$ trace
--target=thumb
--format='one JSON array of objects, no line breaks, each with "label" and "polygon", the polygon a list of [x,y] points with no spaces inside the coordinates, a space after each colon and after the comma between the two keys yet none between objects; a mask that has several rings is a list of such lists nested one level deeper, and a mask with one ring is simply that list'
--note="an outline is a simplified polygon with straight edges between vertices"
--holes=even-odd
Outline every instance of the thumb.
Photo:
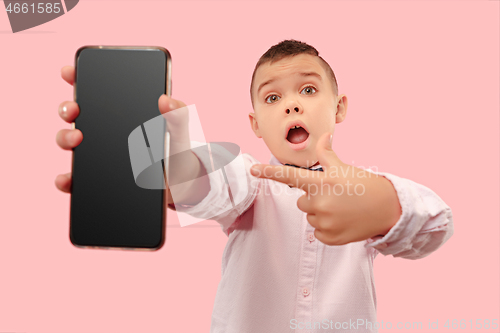
[{"label": "thumb", "polygon": [[167,128],[170,135],[170,154],[173,155],[191,148],[190,144],[189,125],[189,109],[183,101],[176,100],[164,94],[159,97],[158,103],[158,107],[161,114],[166,121]]},{"label": "thumb", "polygon": [[333,134],[327,132],[322,135],[318,141],[316,147],[316,151],[317,157],[321,166],[325,167],[329,167],[340,164],[341,162],[332,148],[332,142]]},{"label": "thumb", "polygon": [[159,97],[158,103],[158,107],[160,112],[167,122],[167,125],[171,134],[178,137],[176,139],[187,139],[185,135],[188,135],[189,109],[183,101],[176,100],[164,94]]},{"label": "thumb", "polygon": [[165,94],[162,94],[159,99],[158,101],[158,105],[160,113],[163,114],[167,113],[167,112],[175,110],[186,106],[186,104],[181,101],[177,100],[176,100]]}]

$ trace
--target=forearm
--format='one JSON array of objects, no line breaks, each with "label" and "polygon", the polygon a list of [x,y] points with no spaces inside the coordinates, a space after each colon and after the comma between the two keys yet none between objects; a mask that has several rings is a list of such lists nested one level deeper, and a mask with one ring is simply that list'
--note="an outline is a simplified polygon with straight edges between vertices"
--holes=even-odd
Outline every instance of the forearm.
[{"label": "forearm", "polygon": [[[167,192],[167,204],[181,204],[194,205],[198,203],[206,197],[210,190],[209,178],[202,176],[207,174],[203,165],[196,155],[193,153],[189,155],[186,161],[183,161],[183,166],[175,167],[171,171],[171,176],[169,179],[175,178],[177,180],[171,188]],[[172,175],[173,172],[178,174]]]},{"label": "forearm", "polygon": [[381,215],[386,217],[380,222],[381,233],[377,236],[385,236],[390,230],[397,222],[400,218],[402,214],[402,208],[398,198],[397,193],[394,187],[390,181],[386,178],[382,176],[377,175],[377,179],[379,183],[378,187],[380,191],[381,195],[382,205],[380,205],[380,211]]},{"label": "forearm", "polygon": [[402,209],[396,190],[390,180],[381,175],[377,175],[368,171],[354,167],[353,177],[352,179],[353,183],[363,184],[364,188],[369,189],[362,195],[368,195],[370,200],[375,208],[373,216],[374,230],[376,233],[372,236],[385,236],[400,218],[402,213]]}]

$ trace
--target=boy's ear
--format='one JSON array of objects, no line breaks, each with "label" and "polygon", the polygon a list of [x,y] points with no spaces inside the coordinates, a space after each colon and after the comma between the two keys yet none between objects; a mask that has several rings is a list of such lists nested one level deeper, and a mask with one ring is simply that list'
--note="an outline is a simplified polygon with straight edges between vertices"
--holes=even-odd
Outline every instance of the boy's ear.
[{"label": "boy's ear", "polygon": [[256,118],[256,114],[254,113],[249,113],[249,118],[251,127],[255,134],[258,138],[262,138],[262,136],[260,134],[258,123]]},{"label": "boy's ear", "polygon": [[346,95],[339,95],[337,104],[336,117],[336,123],[340,123],[341,122],[345,119],[346,115],[347,109],[348,104]]}]

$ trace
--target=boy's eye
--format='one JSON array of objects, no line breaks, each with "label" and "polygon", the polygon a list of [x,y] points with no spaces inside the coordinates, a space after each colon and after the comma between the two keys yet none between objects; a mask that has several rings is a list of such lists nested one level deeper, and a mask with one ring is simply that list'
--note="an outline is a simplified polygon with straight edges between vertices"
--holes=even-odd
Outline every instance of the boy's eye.
[{"label": "boy's eye", "polygon": [[[303,88],[301,92],[301,93],[305,91],[305,94],[310,95],[314,94],[317,91],[315,87],[311,86],[306,86],[308,87]],[[265,99],[266,103],[273,103],[279,100],[280,98],[279,96],[275,95],[270,95]]]},{"label": "boy's eye", "polygon": [[317,89],[312,86],[308,86],[306,87],[302,90],[303,91],[301,92],[306,91],[306,94],[313,94],[316,90]]},{"label": "boy's eye", "polygon": [[[267,97],[266,100],[267,103],[273,103],[279,100],[280,98],[279,96],[275,95],[271,95]],[[268,100],[272,99],[271,100],[271,101]]]}]

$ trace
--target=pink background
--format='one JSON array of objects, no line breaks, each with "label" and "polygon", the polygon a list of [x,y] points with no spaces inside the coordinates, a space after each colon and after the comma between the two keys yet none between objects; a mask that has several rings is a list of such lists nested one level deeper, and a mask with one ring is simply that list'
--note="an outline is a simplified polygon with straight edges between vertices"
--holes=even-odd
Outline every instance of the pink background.
[{"label": "pink background", "polygon": [[426,258],[414,261],[378,255],[375,264],[379,322],[423,322],[425,332],[429,321],[439,320],[439,332],[456,331],[443,328],[445,320],[499,319],[499,1],[375,1],[371,2],[309,1],[201,1],[81,1],[72,11],[57,19],[24,32],[12,34],[6,12],[0,10],[0,89],[2,173],[0,223],[0,332],[130,333],[143,332],[208,332],[214,299],[221,272],[221,257],[227,238],[213,220],[180,229],[176,214],[169,210],[166,246],[153,253],[77,249],[69,241],[69,195],[58,191],[53,183],[57,174],[70,172],[71,152],[60,149],[55,142],[56,131],[71,126],[60,119],[56,110],[62,101],[72,100],[73,88],[60,78],[60,67],[73,64],[75,51],[82,45],[155,45],[167,47],[173,58],[173,97],[197,106],[207,141],[228,141],[238,143],[243,150],[267,164],[270,152],[250,129],[247,114],[252,111],[248,89],[254,65],[266,49],[284,39],[295,38],[315,46],[335,71],[341,92],[348,96],[347,120],[335,128],[334,149],[343,161],[359,167],[372,166],[422,184],[434,190],[454,211],[455,234],[443,247]]}]

